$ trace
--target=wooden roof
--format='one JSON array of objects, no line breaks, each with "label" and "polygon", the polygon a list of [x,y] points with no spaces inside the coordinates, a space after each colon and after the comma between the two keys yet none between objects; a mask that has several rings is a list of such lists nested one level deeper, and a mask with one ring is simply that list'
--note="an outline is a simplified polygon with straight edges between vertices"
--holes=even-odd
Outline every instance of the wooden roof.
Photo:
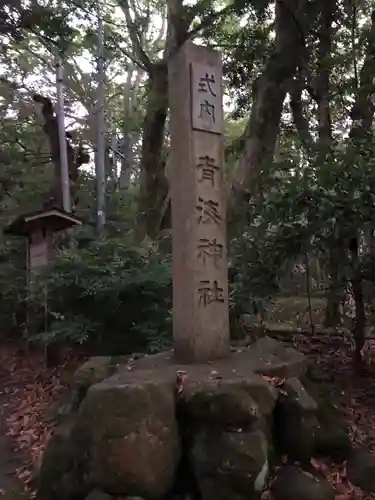
[{"label": "wooden roof", "polygon": [[19,236],[28,236],[36,230],[45,229],[54,232],[56,232],[67,229],[73,226],[82,225],[83,221],[72,214],[59,208],[50,208],[24,214],[20,216],[15,220],[5,229],[4,233]]}]

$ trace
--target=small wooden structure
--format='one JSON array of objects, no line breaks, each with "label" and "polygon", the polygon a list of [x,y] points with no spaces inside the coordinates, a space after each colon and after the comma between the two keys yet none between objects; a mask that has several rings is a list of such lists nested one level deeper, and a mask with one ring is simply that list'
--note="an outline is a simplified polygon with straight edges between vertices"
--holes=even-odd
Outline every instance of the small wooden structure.
[{"label": "small wooden structure", "polygon": [[73,226],[82,225],[82,221],[70,213],[58,208],[50,208],[26,214],[19,217],[6,228],[5,233],[16,236],[21,236],[27,238],[27,269],[28,283],[32,274],[36,274],[40,272],[52,262],[55,258],[56,250],[53,244],[53,237],[54,233],[65,230]]},{"label": "small wooden structure", "polygon": [[[4,233],[15,236],[19,236],[27,238],[26,257],[26,282],[27,300],[25,330],[25,337],[28,338],[31,330],[39,331],[41,322],[37,319],[39,314],[30,305],[28,300],[30,296],[37,275],[49,266],[48,265],[54,261],[57,249],[54,243],[53,235],[58,232],[66,230],[74,226],[82,225],[82,221],[70,213],[56,207],[41,210],[25,214],[20,216],[15,220],[5,229]],[[47,292],[45,288],[44,304],[42,314],[45,333],[47,330],[48,319]],[[48,351],[48,347],[46,344],[45,349],[46,363],[49,364],[50,355]]]}]

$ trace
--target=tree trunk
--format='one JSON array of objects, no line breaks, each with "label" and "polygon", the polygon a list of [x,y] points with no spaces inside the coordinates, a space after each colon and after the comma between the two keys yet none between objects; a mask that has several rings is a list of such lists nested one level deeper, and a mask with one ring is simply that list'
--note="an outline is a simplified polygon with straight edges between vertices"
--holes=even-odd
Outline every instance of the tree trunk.
[{"label": "tree trunk", "polygon": [[309,316],[311,330],[311,334],[315,334],[315,327],[313,317],[312,303],[311,282],[310,264],[308,251],[307,253],[306,251],[304,258],[305,256],[306,278],[306,289],[308,298]]},{"label": "tree trunk", "polygon": [[333,327],[339,325],[341,321],[341,317],[340,308],[342,292],[342,282],[340,278],[340,266],[342,265],[332,249],[330,252],[329,279],[329,287],[327,295],[327,301],[325,315],[325,320],[324,322],[326,327]]},{"label": "tree trunk", "polygon": [[[372,154],[371,144],[373,135],[373,117],[374,109],[373,98],[375,91],[375,11],[373,11],[371,17],[372,25],[368,38],[368,42],[365,59],[360,72],[360,84],[357,91],[356,99],[352,108],[351,115],[353,122],[350,134],[350,139],[349,146],[347,150],[347,163],[356,162],[360,156],[362,160]],[[353,335],[355,342],[355,348],[354,359],[357,369],[362,370],[362,349],[364,345],[365,331],[365,313],[363,293],[362,272],[358,254],[359,250],[359,237],[358,230],[355,220],[350,228],[349,225],[349,231],[356,236],[350,240],[349,249],[352,267],[352,276],[351,280],[355,304],[355,321],[353,331]],[[353,8],[353,22],[356,22],[356,12]],[[347,220],[343,222],[347,225]]]},{"label": "tree trunk", "polygon": [[157,237],[160,227],[160,215],[164,200],[168,192],[168,184],[165,174],[165,164],[163,152],[164,146],[165,125],[168,107],[168,76],[167,63],[163,61],[153,64],[149,75],[146,114],[144,122],[140,171],[141,178],[140,183],[140,201],[139,205],[140,219],[137,233],[140,240],[146,235],[153,239]]},{"label": "tree trunk", "polygon": [[[48,139],[51,153],[51,157],[54,167],[54,182],[48,198],[44,203],[44,207],[51,206],[55,206],[62,207],[61,165],[60,160],[60,151],[59,142],[58,123],[51,100],[38,94],[34,94],[33,100],[42,105],[42,113],[44,121],[43,129]],[[91,160],[81,143],[78,148],[74,148],[69,139],[66,132],[66,140],[71,198],[73,209],[78,205],[78,190],[79,168]]]},{"label": "tree trunk", "polygon": [[349,247],[350,251],[352,270],[351,282],[353,291],[353,295],[355,303],[355,318],[353,328],[353,335],[355,343],[354,360],[356,369],[360,371],[362,368],[362,349],[364,345],[365,335],[365,326],[366,320],[364,302],[362,280],[362,273],[358,253],[358,238],[353,238],[350,243]]},{"label": "tree trunk", "polygon": [[320,26],[318,34],[318,68],[315,87],[316,91],[316,98],[318,109],[318,120],[319,148],[320,156],[324,162],[331,153],[332,139],[331,112],[330,109],[330,79],[332,63],[332,25],[336,8],[336,0],[322,0],[321,7],[320,22]]},{"label": "tree trunk", "polygon": [[98,66],[97,73],[97,121],[96,125],[97,129],[97,136],[95,156],[96,188],[96,231],[98,237],[102,237],[104,233],[106,221],[106,150],[105,123],[105,79],[104,56],[104,29],[101,8],[100,4],[98,0],[97,5],[98,33],[97,62]]},{"label": "tree trunk", "polygon": [[[121,147],[122,154],[121,165],[121,170],[119,178],[119,188],[122,192],[126,191],[129,187],[133,170],[133,163],[134,159],[133,148],[133,136],[131,124],[134,119],[134,110],[136,102],[137,92],[144,72],[139,69],[132,66],[128,70],[128,77],[124,87],[124,102],[123,137]],[[134,75],[135,72],[135,81],[132,83]]]},{"label": "tree trunk", "polygon": [[181,0],[167,0],[168,18],[167,41],[162,61],[149,65],[149,86],[142,145],[140,199],[140,211],[141,223],[137,232],[138,239],[146,234],[153,239],[157,238],[160,231],[165,212],[164,206],[169,202],[168,190],[169,186],[165,172],[166,162],[164,156],[164,148],[165,126],[168,109],[168,60],[187,39],[188,25],[185,21],[185,11]]},{"label": "tree trunk", "polygon": [[286,84],[293,76],[302,58],[305,44],[304,37],[305,23],[301,14],[305,10],[306,0],[287,0],[282,2],[276,2],[275,12],[276,20],[276,37],[274,51],[266,65],[263,73],[254,86],[253,104],[250,117],[244,135],[244,149],[233,184],[231,202],[227,219],[231,220],[235,211],[241,210],[241,204],[251,196],[258,193],[260,188],[259,178],[263,168],[273,160],[283,105],[287,93]]},{"label": "tree trunk", "polygon": [[[318,66],[315,84],[315,98],[317,105],[318,130],[319,138],[317,146],[318,160],[322,163],[328,160],[332,152],[332,134],[330,100],[330,78],[332,63],[332,27],[336,6],[336,0],[322,0],[321,4],[320,23],[318,34]],[[329,250],[330,258],[329,279],[330,279],[325,318],[325,325],[328,327],[333,327],[341,324],[341,314],[340,307],[344,284],[340,276],[340,266],[342,266],[342,253],[332,246]],[[339,241],[336,246],[339,247]]]}]

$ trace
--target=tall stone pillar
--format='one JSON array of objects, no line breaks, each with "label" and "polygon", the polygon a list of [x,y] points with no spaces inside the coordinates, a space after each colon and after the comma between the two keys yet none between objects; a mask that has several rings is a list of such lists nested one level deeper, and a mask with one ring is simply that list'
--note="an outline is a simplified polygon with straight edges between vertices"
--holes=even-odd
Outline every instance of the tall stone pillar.
[{"label": "tall stone pillar", "polygon": [[173,268],[173,319],[175,354],[178,360],[189,363],[209,360],[224,356],[228,352],[229,340],[229,321],[226,232],[226,204],[223,177],[223,142],[222,65],[220,54],[212,50],[187,42],[171,60],[169,67],[169,99],[171,114],[170,174],[172,213]]}]

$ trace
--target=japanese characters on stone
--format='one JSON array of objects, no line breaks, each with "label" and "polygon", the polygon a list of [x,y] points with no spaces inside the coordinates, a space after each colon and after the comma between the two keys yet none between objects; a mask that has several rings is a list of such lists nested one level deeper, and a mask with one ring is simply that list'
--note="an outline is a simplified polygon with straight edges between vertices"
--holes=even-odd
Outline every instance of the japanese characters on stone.
[{"label": "japanese characters on stone", "polygon": [[199,284],[198,292],[199,296],[199,301],[200,305],[206,306],[214,302],[224,303],[224,299],[223,288],[220,287],[217,280],[209,281],[211,280],[201,280]]},{"label": "japanese characters on stone", "polygon": [[191,98],[192,128],[217,134],[222,134],[223,115],[222,106],[221,73],[221,69],[217,67],[213,67],[200,63],[191,63]]},{"label": "japanese characters on stone", "polygon": [[213,223],[218,224],[223,220],[220,211],[219,203],[209,198],[198,197],[198,202],[196,208],[198,215],[197,219],[199,224],[209,224]]},{"label": "japanese characters on stone", "polygon": [[197,249],[197,255],[198,259],[202,262],[204,266],[211,260],[215,267],[219,267],[221,259],[223,258],[223,244],[219,243],[216,238],[211,239],[207,238],[200,238],[198,242]]},{"label": "japanese characters on stone", "polygon": [[[225,249],[224,242],[220,241],[222,231],[220,229],[225,222],[225,217],[217,197],[217,190],[213,188],[220,187],[215,184],[215,175],[219,175],[219,168],[215,159],[206,154],[199,156],[197,164],[198,176],[198,188],[202,182],[207,182],[208,192],[205,189],[205,194],[198,195],[196,207],[196,223],[201,230],[200,235],[196,244],[197,258],[202,267],[202,278],[199,282],[197,290],[197,298],[199,306],[206,308],[211,304],[216,303],[225,303],[224,289],[220,283],[220,279],[207,279],[212,272],[220,274],[220,269],[223,263],[225,256]],[[210,236],[205,233],[208,228]],[[208,271],[207,278],[203,274]]]},{"label": "japanese characters on stone", "polygon": [[197,169],[200,173],[199,182],[203,182],[207,181],[213,186],[215,186],[217,182],[216,178],[219,172],[219,168],[217,164],[215,159],[206,154],[206,155],[198,157]]}]

